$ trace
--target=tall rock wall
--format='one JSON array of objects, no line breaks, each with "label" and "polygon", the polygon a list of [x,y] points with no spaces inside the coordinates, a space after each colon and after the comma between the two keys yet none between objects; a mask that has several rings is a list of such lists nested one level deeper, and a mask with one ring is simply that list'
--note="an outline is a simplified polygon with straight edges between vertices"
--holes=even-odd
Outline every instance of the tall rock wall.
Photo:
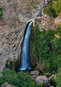
[{"label": "tall rock wall", "polygon": [[[37,15],[38,15],[37,12],[39,12],[40,12],[39,6],[42,8],[47,1],[46,0],[35,0],[37,1],[33,0],[0,0],[0,6],[2,6],[3,10],[3,16],[1,20],[0,21],[0,73],[1,73],[5,66],[6,60],[9,58],[13,59],[13,58],[17,59],[20,54],[21,47],[21,43],[23,39],[24,32],[26,24],[28,20],[35,17],[35,15],[35,14]],[[36,12],[32,12],[35,11],[36,11]],[[40,3],[38,2],[40,1]],[[35,13],[34,15],[33,13],[34,13]]]}]

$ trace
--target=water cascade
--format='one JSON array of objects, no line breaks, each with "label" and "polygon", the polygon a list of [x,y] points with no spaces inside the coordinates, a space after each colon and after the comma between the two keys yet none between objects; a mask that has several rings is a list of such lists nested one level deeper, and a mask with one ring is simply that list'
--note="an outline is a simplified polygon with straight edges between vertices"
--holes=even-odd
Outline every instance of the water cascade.
[{"label": "water cascade", "polygon": [[27,25],[24,37],[23,43],[23,47],[21,60],[21,65],[19,69],[17,70],[20,71],[24,71],[31,70],[32,69],[30,61],[30,41],[31,31],[33,23],[31,20]]}]

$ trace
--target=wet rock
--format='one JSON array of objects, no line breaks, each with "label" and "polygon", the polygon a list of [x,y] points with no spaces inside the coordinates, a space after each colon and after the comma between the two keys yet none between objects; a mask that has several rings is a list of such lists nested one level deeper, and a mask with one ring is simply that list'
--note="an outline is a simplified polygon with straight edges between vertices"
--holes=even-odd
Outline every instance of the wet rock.
[{"label": "wet rock", "polygon": [[11,85],[6,82],[0,87],[15,87]]}]

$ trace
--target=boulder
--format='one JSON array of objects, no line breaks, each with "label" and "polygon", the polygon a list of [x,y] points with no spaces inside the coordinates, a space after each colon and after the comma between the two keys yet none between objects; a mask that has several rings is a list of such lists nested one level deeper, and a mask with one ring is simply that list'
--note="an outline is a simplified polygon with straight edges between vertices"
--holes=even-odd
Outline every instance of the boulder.
[{"label": "boulder", "polygon": [[50,82],[52,79],[52,77],[53,79],[55,75],[53,75],[48,78],[45,76],[39,76],[36,78],[35,79],[36,84],[41,84],[39,83],[43,84],[43,87],[45,87],[50,86]]},{"label": "boulder", "polygon": [[44,84],[48,83],[48,78],[45,76],[38,76],[35,80],[36,83],[39,84],[41,83]]},{"label": "boulder", "polygon": [[0,87],[15,87],[11,85],[6,82]]},{"label": "boulder", "polygon": [[35,78],[41,73],[37,70],[33,70],[35,71],[31,71],[30,74],[31,74],[33,78]]}]

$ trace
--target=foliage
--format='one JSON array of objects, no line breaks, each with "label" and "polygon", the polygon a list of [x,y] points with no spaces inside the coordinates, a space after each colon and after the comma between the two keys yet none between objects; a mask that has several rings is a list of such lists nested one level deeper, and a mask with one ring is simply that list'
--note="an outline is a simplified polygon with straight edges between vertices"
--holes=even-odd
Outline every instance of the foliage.
[{"label": "foliage", "polygon": [[[32,44],[31,43],[32,51],[31,49],[32,53],[32,59],[34,59],[35,57],[36,61],[39,56],[39,61],[37,61],[37,66],[39,64],[45,72],[51,72],[49,73],[54,72],[55,72],[61,67],[61,29],[60,24],[56,31],[50,30],[49,29],[47,33],[45,30],[41,31],[39,31],[38,25],[35,25],[35,31],[34,29],[35,35],[33,36],[35,36],[33,40],[31,38]],[[60,37],[60,38],[56,37],[55,34]],[[35,50],[36,49],[38,50]]]},{"label": "foliage", "polygon": [[26,73],[22,72],[20,72],[17,74],[21,84],[20,86],[23,87],[36,87],[36,86],[31,77],[31,76]]},{"label": "foliage", "polygon": [[58,71],[58,73],[56,79],[56,83],[57,83],[56,87],[61,87],[61,67]]},{"label": "foliage", "polygon": [[60,23],[57,28],[57,31],[60,32],[61,32],[61,23]]},{"label": "foliage", "polygon": [[38,85],[37,87],[43,87],[41,83],[39,84]]},{"label": "foliage", "polygon": [[[52,39],[52,44],[54,45],[55,51],[56,49],[59,53],[61,50],[61,38],[54,37],[53,41]],[[55,33],[60,37],[61,37],[61,33]]]},{"label": "foliage", "polygon": [[1,5],[0,7],[0,18],[1,20],[3,13],[3,9]]},{"label": "foliage", "polygon": [[4,76],[0,77],[0,87],[4,82],[8,82],[10,84],[14,85],[16,87],[36,87],[36,86],[31,76],[25,72],[19,72],[17,73],[13,70],[7,69],[9,70],[7,70],[2,73],[3,75]]},{"label": "foliage", "polygon": [[52,6],[55,11],[57,16],[60,12],[61,10],[61,0],[54,0],[53,4],[52,5]]},{"label": "foliage", "polygon": [[13,69],[14,65],[13,59],[12,61],[11,59],[7,61],[6,68]]},{"label": "foliage", "polygon": [[43,12],[46,14],[53,16],[55,18],[57,16],[54,9],[52,5],[52,3],[51,3],[47,6],[49,7],[44,8]]},{"label": "foliage", "polygon": [[[13,70],[7,70],[3,72],[3,75],[0,79],[1,79],[0,84],[1,87],[2,83],[7,82],[10,84],[14,84],[16,86],[20,84],[19,80],[15,71]],[[2,81],[4,82],[1,82]]]},{"label": "foliage", "polygon": [[44,11],[45,14],[52,15],[54,18],[55,16],[56,18],[57,14],[58,16],[61,10],[61,0],[54,0],[53,2],[48,5],[49,6],[45,8]]}]

